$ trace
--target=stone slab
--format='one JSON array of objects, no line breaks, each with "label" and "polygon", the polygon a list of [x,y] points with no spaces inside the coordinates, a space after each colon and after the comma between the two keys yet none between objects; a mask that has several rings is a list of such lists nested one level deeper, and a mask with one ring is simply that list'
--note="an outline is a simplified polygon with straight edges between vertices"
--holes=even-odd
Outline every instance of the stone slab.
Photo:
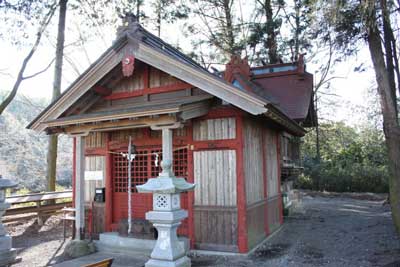
[{"label": "stone slab", "polygon": [[[101,233],[99,236],[99,240],[94,242],[98,251],[104,252],[125,253],[130,253],[133,251],[140,253],[146,256],[150,256],[150,255],[153,250],[157,240],[140,239],[136,238],[119,236],[117,232],[109,232],[105,233]],[[178,237],[186,252],[190,251],[189,250],[189,242],[188,238],[182,237]]]},{"label": "stone slab", "polygon": [[112,258],[114,259],[112,267],[143,267],[145,263],[148,259],[146,256],[132,252],[129,254],[112,253],[106,252],[96,252],[98,253],[91,254],[86,256],[52,265],[54,267],[72,267],[76,266],[77,267],[82,266],[100,261],[105,259]]},{"label": "stone slab", "polygon": [[151,259],[147,262],[146,261],[145,267],[189,267],[191,266],[191,262],[189,258],[185,256],[175,261],[170,261]]}]

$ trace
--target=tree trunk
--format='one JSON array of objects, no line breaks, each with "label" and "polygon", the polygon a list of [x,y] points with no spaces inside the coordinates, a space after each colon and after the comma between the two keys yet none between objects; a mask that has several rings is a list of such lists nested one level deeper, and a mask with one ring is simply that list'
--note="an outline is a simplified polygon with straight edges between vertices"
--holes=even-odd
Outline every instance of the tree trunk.
[{"label": "tree trunk", "polygon": [[223,6],[225,15],[226,27],[226,32],[229,50],[230,56],[236,55],[235,54],[239,51],[236,51],[235,43],[233,26],[232,17],[232,11],[231,7],[232,3],[230,0],[224,0],[223,2]]},{"label": "tree trunk", "polygon": [[276,38],[275,27],[275,23],[273,17],[273,12],[271,4],[271,0],[265,0],[264,6],[264,10],[266,17],[267,37],[266,42],[266,46],[268,50],[269,62],[270,64],[274,64],[279,62],[279,59],[277,50],[278,48]]},{"label": "tree trunk", "polygon": [[383,125],[387,149],[388,149],[389,167],[390,175],[389,179],[390,199],[393,220],[396,227],[397,232],[400,233],[400,128],[397,119],[397,110],[394,104],[393,97],[393,89],[391,86],[390,79],[386,68],[379,30],[376,23],[376,18],[372,21],[369,21],[368,44],[375,72],[377,85],[378,85],[378,93],[380,97],[382,113],[383,115]]},{"label": "tree trunk", "polygon": [[[52,101],[54,101],[58,98],[61,93],[62,67],[63,61],[64,39],[66,16],[67,4],[67,0],[60,0],[59,4],[60,6],[59,18],[56,49],[56,54],[54,75],[53,90]],[[47,173],[46,177],[47,183],[47,191],[55,191],[56,179],[57,148],[58,144],[58,140],[57,135],[49,135],[49,141],[47,157]]]}]

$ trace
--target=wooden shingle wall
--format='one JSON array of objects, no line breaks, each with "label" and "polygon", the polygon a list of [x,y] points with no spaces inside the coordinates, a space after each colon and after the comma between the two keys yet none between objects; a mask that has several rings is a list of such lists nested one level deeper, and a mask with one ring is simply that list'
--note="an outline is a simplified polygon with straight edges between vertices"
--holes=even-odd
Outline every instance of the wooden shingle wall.
[{"label": "wooden shingle wall", "polygon": [[264,199],[264,192],[263,169],[263,162],[262,139],[262,128],[260,124],[254,121],[250,120],[245,120],[244,123],[243,133],[244,139],[244,170],[246,186],[246,197],[247,205],[250,205],[263,199]]},{"label": "wooden shingle wall", "polygon": [[193,139],[196,141],[213,140],[232,139],[236,138],[236,122],[235,118],[221,118],[217,119],[211,119],[198,121],[194,122],[193,127]]}]

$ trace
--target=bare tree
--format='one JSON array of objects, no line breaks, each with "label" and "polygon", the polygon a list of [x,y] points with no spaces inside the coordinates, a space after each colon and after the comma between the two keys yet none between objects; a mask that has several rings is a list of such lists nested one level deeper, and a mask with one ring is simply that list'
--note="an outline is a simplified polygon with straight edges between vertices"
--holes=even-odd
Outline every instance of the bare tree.
[{"label": "bare tree", "polygon": [[40,24],[41,25],[38,30],[36,34],[36,39],[29,52],[24,59],[20,68],[15,82],[11,90],[4,100],[0,103],[0,116],[11,102],[15,97],[22,82],[27,79],[32,78],[46,71],[51,65],[53,61],[52,61],[42,70],[36,73],[29,75],[25,76],[25,71],[28,64],[38,48],[42,37],[54,14],[57,5],[55,4],[50,7],[48,12]]}]

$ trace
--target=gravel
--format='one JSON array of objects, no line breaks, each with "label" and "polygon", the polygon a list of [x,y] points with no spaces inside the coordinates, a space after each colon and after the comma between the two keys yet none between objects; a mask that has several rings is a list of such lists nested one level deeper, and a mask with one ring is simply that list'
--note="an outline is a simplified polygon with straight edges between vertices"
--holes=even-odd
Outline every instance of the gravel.
[{"label": "gravel", "polygon": [[[324,266],[337,267],[358,266],[363,267],[376,266],[393,267],[400,266],[400,240],[395,231],[391,218],[390,206],[384,204],[382,196],[372,196],[368,193],[366,198],[359,194],[355,197],[348,194],[316,194],[312,192],[305,192],[303,196],[303,200],[292,215],[286,218],[284,226],[250,256],[214,256],[192,255],[192,267],[211,266],[244,266],[305,267]],[[23,260],[14,266],[18,267],[27,266],[48,266],[55,262],[63,261],[61,254],[65,246],[62,235],[62,223],[59,216],[52,216],[46,222],[44,226],[39,227],[34,219],[21,224],[7,225],[7,228],[13,237],[14,247],[20,248],[19,255]]]}]

